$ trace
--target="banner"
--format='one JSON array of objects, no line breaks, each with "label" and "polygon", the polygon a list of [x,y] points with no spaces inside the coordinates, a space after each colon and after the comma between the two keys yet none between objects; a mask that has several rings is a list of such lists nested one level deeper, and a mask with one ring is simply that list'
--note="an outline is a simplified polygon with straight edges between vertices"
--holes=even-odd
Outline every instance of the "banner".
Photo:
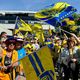
[{"label": "banner", "polygon": [[22,65],[23,63],[24,73],[25,71],[26,80],[56,80],[56,76],[53,63],[51,54],[50,49],[46,46],[44,47],[43,47],[37,51],[31,54],[30,54],[22,59],[21,60]]},{"label": "banner", "polygon": [[[41,20],[49,24],[52,25],[56,27],[58,25],[58,23],[61,23],[61,21],[68,17],[71,16],[74,12],[78,11],[73,7],[69,5],[64,5],[65,3],[62,4],[60,4],[60,6],[59,6],[61,9],[60,9],[60,12],[57,12],[57,9],[59,9],[59,8],[54,8],[54,6],[51,9],[49,8],[49,9],[44,9],[44,10],[42,10],[36,13],[35,13],[35,16],[37,19]],[[59,4],[56,5],[56,7],[57,7]],[[67,4],[67,3],[66,3]],[[62,8],[61,7],[62,7]]]}]

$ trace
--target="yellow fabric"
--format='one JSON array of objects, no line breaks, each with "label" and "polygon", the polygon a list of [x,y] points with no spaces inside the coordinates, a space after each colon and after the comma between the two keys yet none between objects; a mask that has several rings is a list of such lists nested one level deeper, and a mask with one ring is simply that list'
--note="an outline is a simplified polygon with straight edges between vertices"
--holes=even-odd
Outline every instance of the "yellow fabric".
[{"label": "yellow fabric", "polygon": [[[18,37],[20,35],[22,37],[26,36],[27,32],[30,31],[31,33],[32,29],[31,30],[30,25],[26,23],[26,22],[19,18],[20,19],[16,20],[16,23],[15,28],[13,32],[13,34],[18,34]],[[21,32],[25,32],[25,34],[21,34]],[[17,28],[16,29],[16,27],[17,27]]]},{"label": "yellow fabric", "polygon": [[[16,62],[18,59],[18,54],[16,50],[14,50],[12,54],[12,63]],[[4,56],[4,58],[7,53],[7,51],[5,50],[3,50],[3,54],[5,54]],[[3,61],[4,61],[4,60],[3,59]]]},{"label": "yellow fabric", "polygon": [[75,26],[72,26],[71,25],[70,30],[74,31],[79,27]]},{"label": "yellow fabric", "polygon": [[80,50],[80,45],[78,47]]},{"label": "yellow fabric", "polygon": [[53,10],[60,11],[65,8],[69,6],[71,6],[65,2],[59,2],[55,4],[53,8]]},{"label": "yellow fabric", "polygon": [[46,45],[53,43],[51,42],[45,42]]},{"label": "yellow fabric", "polygon": [[[4,71],[5,70],[0,70],[0,80],[10,80],[10,75],[9,74],[5,74]],[[4,57],[6,54],[6,50],[3,49],[3,53],[1,54],[3,54],[2,58],[2,62],[0,62],[0,67],[3,67],[4,65]]]},{"label": "yellow fabric", "polygon": [[[47,72],[49,72],[49,73],[53,79],[54,80],[56,80],[56,76],[54,68],[51,54],[50,49],[46,46],[42,48],[37,51],[35,52],[37,53],[34,53],[28,55],[22,59],[21,60],[21,61],[23,65],[24,70],[26,78],[26,80],[45,80],[49,79],[51,77],[49,75],[45,75],[44,77],[40,79],[40,76]],[[39,75],[37,75],[37,73],[34,68],[31,62],[33,62],[34,61],[35,64],[34,64],[37,68],[39,72]],[[36,54],[38,56],[37,58],[41,61],[39,61],[38,62],[34,56]],[[41,64],[44,70],[42,72],[41,66],[38,64],[41,62]],[[50,70],[55,74],[53,74],[50,72],[48,71]],[[30,59],[32,58],[29,56],[32,56],[33,60],[32,61]],[[47,53],[46,54],[46,52],[47,52]],[[33,56],[33,54],[34,54],[34,55]],[[45,79],[45,78],[46,78],[47,79]]]},{"label": "yellow fabric", "polygon": [[0,80],[10,80],[10,78],[9,74],[5,74],[4,72],[0,72]]},{"label": "yellow fabric", "polygon": [[23,47],[25,48],[31,48],[31,46],[32,45],[28,44]]},{"label": "yellow fabric", "polygon": [[60,53],[61,46],[60,46],[56,43],[54,46],[56,50],[57,53]]},{"label": "yellow fabric", "polygon": [[59,2],[57,3],[53,6],[49,8],[45,9],[42,10],[36,13],[35,12],[35,17],[39,19],[42,18],[50,18],[50,16],[55,16],[56,14],[56,12],[60,12],[61,11],[69,6],[70,6],[70,5],[64,2]]},{"label": "yellow fabric", "polygon": [[52,33],[51,28],[49,26],[49,34],[51,37]]},{"label": "yellow fabric", "polygon": [[32,30],[28,24],[26,22],[25,24],[25,20],[24,22],[21,18],[19,22],[20,23],[22,24],[18,24],[19,28],[19,30],[24,31],[32,31]]},{"label": "yellow fabric", "polygon": [[35,33],[36,36],[39,41],[39,42],[43,43],[45,39],[44,36],[43,31],[39,31]]},{"label": "yellow fabric", "polygon": [[69,20],[71,19],[67,18],[63,20],[68,24],[66,25],[73,25],[74,26],[75,25],[75,21],[73,20]]},{"label": "yellow fabric", "polygon": [[65,40],[63,40],[62,45],[68,44],[67,43],[67,41]]},{"label": "yellow fabric", "polygon": [[19,31],[19,29],[14,29],[14,30],[13,34],[17,34]]},{"label": "yellow fabric", "polygon": [[[18,55],[17,51],[14,50],[13,52],[12,59],[12,64],[17,61],[18,59]],[[2,80],[10,80],[10,75],[8,74],[3,73],[5,72],[1,72],[0,75],[2,76],[3,74],[3,76]],[[4,67],[4,58],[7,53],[5,49],[3,52],[3,55],[4,53],[2,63]],[[14,74],[16,73],[12,73]],[[15,64],[16,64],[17,63],[15,63]],[[15,75],[13,75],[13,76],[14,76]],[[1,78],[0,77],[0,79],[1,79]]]},{"label": "yellow fabric", "polygon": [[34,49],[32,45],[28,44],[24,46],[25,50],[26,48],[27,54],[31,54]]},{"label": "yellow fabric", "polygon": [[12,63],[16,62],[18,59],[18,54],[16,50],[13,51],[12,59]]},{"label": "yellow fabric", "polygon": [[33,26],[30,27],[34,30],[38,30],[42,29],[42,25],[37,23],[38,24],[34,24]]},{"label": "yellow fabric", "polygon": [[20,31],[17,33],[17,37],[22,38],[24,38],[24,36]]},{"label": "yellow fabric", "polygon": [[75,25],[75,21],[71,20],[70,19],[67,23],[67,25]]},{"label": "yellow fabric", "polygon": [[3,55],[6,55],[6,51],[7,50],[3,49]]}]

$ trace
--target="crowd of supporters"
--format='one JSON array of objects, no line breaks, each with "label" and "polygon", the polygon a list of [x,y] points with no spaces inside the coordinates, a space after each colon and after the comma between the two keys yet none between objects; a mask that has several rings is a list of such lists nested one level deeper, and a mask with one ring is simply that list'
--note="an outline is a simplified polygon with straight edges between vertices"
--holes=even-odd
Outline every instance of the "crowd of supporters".
[{"label": "crowd of supporters", "polygon": [[80,61],[80,37],[75,35],[76,34],[71,33],[69,37],[64,35],[62,39],[61,37],[57,35],[53,35],[48,37],[45,37],[45,40],[43,44],[39,42],[37,38],[33,38],[29,40],[14,36],[10,37],[8,37],[6,32],[2,32],[0,36],[0,80],[14,80],[14,79],[18,80],[18,78],[23,78],[23,80],[26,80],[25,75],[23,69],[23,67],[19,61],[21,59],[27,55],[32,53],[37,50],[46,45],[52,50],[52,54],[53,62],[55,66],[56,67],[57,67],[60,72],[61,70],[59,69],[63,68],[64,74],[64,80],[69,80],[70,75],[72,75],[73,80],[78,80],[79,69]]}]

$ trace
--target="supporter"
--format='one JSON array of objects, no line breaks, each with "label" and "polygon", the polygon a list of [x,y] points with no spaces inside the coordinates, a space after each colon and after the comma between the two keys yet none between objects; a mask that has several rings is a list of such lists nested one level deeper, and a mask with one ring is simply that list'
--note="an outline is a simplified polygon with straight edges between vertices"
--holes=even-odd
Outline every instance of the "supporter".
[{"label": "supporter", "polygon": [[40,48],[40,44],[39,46],[38,40],[35,40],[34,42],[35,50],[41,49]]},{"label": "supporter", "polygon": [[78,61],[79,63],[80,58],[79,53],[80,53],[78,48],[76,47],[74,39],[73,41],[71,37],[69,40],[68,38],[67,45],[68,45],[67,48],[65,46],[64,48],[61,52],[61,56],[60,61],[61,59],[60,63],[61,61],[64,71],[64,80],[69,80],[70,74],[71,73],[73,74],[71,75],[73,80],[78,80],[79,66]]},{"label": "supporter", "polygon": [[31,40],[32,48],[33,46],[33,51],[37,50],[36,49],[35,42],[35,40]]},{"label": "supporter", "polygon": [[[14,80],[15,78],[15,67],[19,65],[18,64],[16,61],[18,60],[18,54],[16,50],[15,49],[16,40],[12,37],[9,38],[5,41],[7,49],[6,47],[6,53],[4,57],[3,63],[6,68],[5,72],[4,70],[5,74],[6,74],[10,76],[11,77],[9,78]],[[6,80],[6,79],[5,78],[5,80]]]},{"label": "supporter", "polygon": [[6,49],[6,46],[5,41],[1,41],[1,47],[4,49]]},{"label": "supporter", "polygon": [[[19,60],[26,56],[26,51],[23,47],[23,42],[25,41],[21,38],[17,38],[16,47],[16,49],[18,53],[18,60]],[[24,74],[23,69],[23,68],[21,64],[19,62],[19,66],[17,67],[17,71],[18,75],[24,75],[23,72]]]},{"label": "supporter", "polygon": [[7,74],[5,74],[4,70],[7,68],[5,67],[3,61],[4,59],[3,50],[0,46],[0,80],[10,80],[10,76]]},{"label": "supporter", "polygon": [[7,33],[5,32],[1,32],[0,39],[1,41],[5,41],[7,38]]}]

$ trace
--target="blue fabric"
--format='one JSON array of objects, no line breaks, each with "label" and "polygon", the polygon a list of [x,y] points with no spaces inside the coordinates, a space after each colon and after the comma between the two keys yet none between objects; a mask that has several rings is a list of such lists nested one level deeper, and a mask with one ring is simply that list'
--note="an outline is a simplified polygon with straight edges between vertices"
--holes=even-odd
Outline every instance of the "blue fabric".
[{"label": "blue fabric", "polygon": [[51,18],[49,18],[45,19],[45,23],[46,21],[47,23],[52,25],[55,26],[58,24],[56,23],[60,23],[63,19],[70,17],[70,19],[72,19],[70,16],[75,12],[77,11],[74,7],[70,6],[68,7],[63,11],[61,12],[57,15]]},{"label": "blue fabric", "polygon": [[54,46],[54,44],[48,44],[49,49],[50,48],[53,48]]},{"label": "blue fabric", "polygon": [[19,49],[21,50],[17,50],[18,54],[18,60],[21,59],[26,56],[26,52],[24,48]]}]

